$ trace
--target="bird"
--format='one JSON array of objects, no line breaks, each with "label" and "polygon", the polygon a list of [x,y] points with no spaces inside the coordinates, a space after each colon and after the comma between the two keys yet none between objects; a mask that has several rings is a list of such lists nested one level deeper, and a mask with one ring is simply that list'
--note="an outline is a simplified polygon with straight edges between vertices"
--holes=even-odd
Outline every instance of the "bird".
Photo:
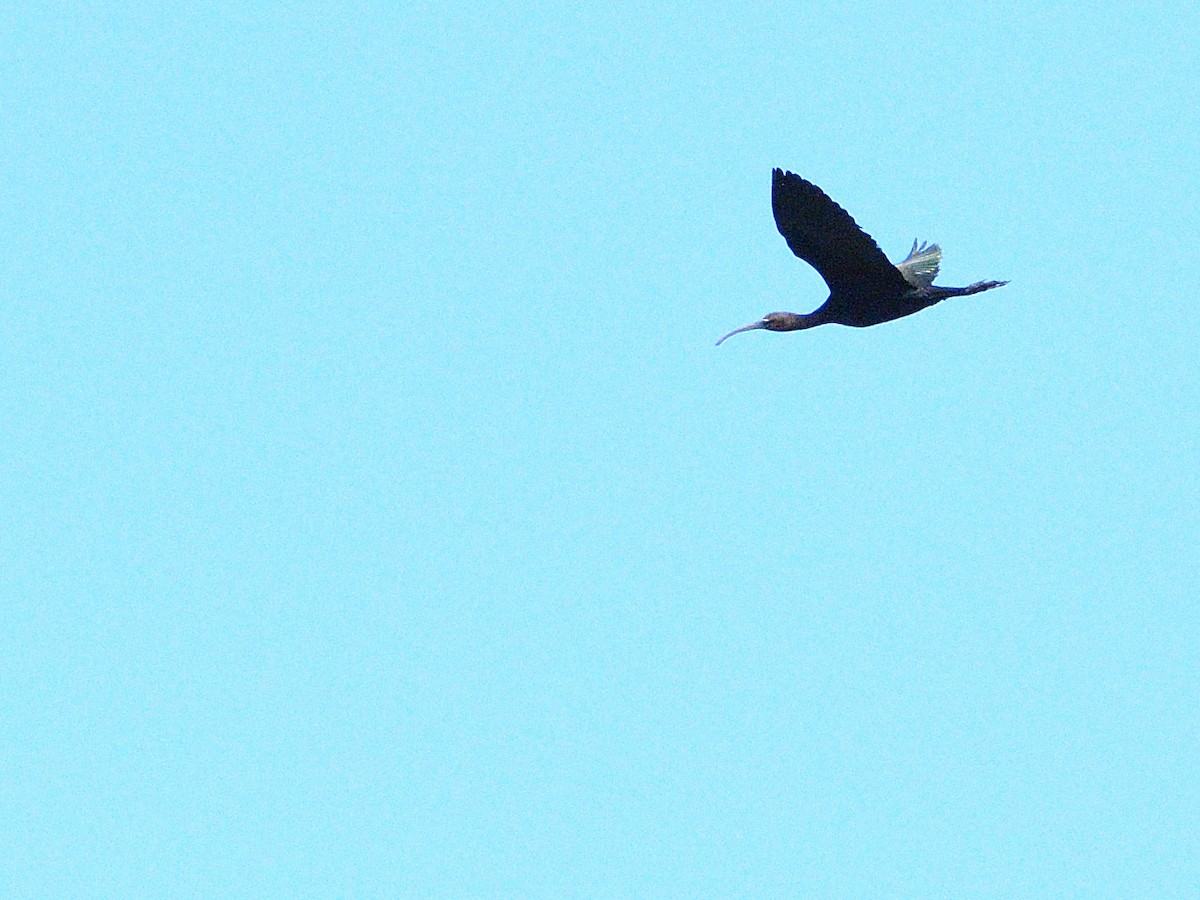
[{"label": "bird", "polygon": [[914,242],[908,257],[893,265],[872,238],[856,224],[853,218],[818,186],[789,171],[774,168],[772,183],[772,209],[777,228],[794,254],[815,268],[829,287],[829,298],[809,315],[778,311],[730,332],[717,341],[717,346],[735,334],[758,329],[780,332],[802,330],[825,324],[839,324],[854,327],[869,327],[916,313],[945,299],[976,294],[1006,285],[1007,281],[979,281],[962,288],[933,285],[943,253],[938,245]]}]

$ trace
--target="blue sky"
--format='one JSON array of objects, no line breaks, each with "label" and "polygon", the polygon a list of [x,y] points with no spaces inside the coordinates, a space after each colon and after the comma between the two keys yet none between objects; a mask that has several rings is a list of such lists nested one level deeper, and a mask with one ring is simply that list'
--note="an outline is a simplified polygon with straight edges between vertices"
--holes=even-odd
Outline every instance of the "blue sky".
[{"label": "blue sky", "polygon": [[[0,596],[0,891],[10,896],[639,896],[1189,896],[1200,879],[1200,631],[1198,627],[1200,234],[1200,15],[1192,4],[763,4],[715,9],[585,2],[569,4],[220,4],[152,10],[129,4],[28,4],[9,12],[0,40],[0,272]],[[825,298],[820,277],[789,253],[770,216],[770,168],[782,165],[822,185],[897,259],[917,236],[943,245],[942,283],[1011,278],[1010,286],[879,327],[715,338],[774,309],[810,312]]]}]

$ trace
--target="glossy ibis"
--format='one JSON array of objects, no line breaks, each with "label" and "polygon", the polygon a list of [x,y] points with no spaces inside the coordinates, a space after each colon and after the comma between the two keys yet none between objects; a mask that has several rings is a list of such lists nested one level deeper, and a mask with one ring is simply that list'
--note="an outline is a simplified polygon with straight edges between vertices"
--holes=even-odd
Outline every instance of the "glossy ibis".
[{"label": "glossy ibis", "polygon": [[824,304],[811,314],[772,312],[758,321],[733,330],[718,340],[717,346],[732,335],[751,330],[794,331],[831,323],[857,327],[871,326],[915,313],[947,298],[975,294],[1005,285],[1007,281],[980,281],[965,287],[945,287],[932,284],[938,272],[942,249],[937,245],[915,244],[905,260],[893,266],[872,238],[857,225],[852,217],[818,187],[799,176],[777,168],[773,170],[772,207],[777,227],[794,254],[814,267],[827,284],[830,294]]}]

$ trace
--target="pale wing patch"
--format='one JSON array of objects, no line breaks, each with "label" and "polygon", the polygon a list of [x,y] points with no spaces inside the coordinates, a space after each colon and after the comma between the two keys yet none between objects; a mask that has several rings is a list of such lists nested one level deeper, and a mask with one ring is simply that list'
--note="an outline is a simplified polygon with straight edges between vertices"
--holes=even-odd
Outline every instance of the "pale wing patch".
[{"label": "pale wing patch", "polygon": [[913,247],[906,259],[896,265],[906,281],[918,288],[926,288],[930,286],[938,273],[942,251],[938,245],[922,243],[918,247],[918,243],[915,239]]}]

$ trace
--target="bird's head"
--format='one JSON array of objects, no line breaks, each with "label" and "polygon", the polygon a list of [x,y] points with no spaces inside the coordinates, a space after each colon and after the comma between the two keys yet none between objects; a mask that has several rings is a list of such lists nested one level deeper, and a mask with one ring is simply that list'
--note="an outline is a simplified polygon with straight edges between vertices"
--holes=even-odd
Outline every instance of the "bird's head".
[{"label": "bird's head", "polygon": [[796,330],[801,327],[804,317],[790,312],[772,312],[761,319],[761,327],[767,330],[776,331],[787,331]]},{"label": "bird's head", "polygon": [[736,329],[726,334],[717,342],[718,346],[727,339],[736,334],[751,330],[757,330],[761,329],[780,332],[796,330],[805,327],[805,317],[789,312],[773,312],[754,322]]}]

